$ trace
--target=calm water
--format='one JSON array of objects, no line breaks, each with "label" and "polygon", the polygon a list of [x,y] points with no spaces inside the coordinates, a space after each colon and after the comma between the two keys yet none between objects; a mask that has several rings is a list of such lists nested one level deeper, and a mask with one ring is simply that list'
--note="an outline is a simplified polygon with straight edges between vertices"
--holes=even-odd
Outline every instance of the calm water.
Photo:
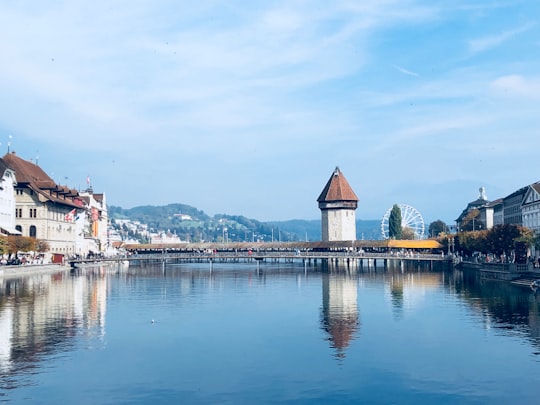
[{"label": "calm water", "polygon": [[15,403],[72,404],[150,404],[167,403],[198,404],[306,403],[493,404],[539,403],[540,391],[540,297],[531,290],[494,282],[480,282],[457,272],[428,271],[419,268],[357,272],[322,272],[316,267],[263,264],[258,271],[255,264],[210,265],[205,264],[121,269],[92,268],[73,273],[0,281],[0,401]]}]

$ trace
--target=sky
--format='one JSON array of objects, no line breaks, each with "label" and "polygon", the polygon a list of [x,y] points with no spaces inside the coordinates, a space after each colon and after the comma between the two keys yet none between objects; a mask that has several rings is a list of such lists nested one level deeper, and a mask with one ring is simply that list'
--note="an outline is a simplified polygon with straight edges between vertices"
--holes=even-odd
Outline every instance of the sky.
[{"label": "sky", "polygon": [[517,189],[540,180],[540,25],[540,3],[536,0],[471,0],[197,1],[140,0],[46,1],[7,0],[0,2],[0,149],[36,163],[59,184],[83,190],[89,179],[95,193],[105,193],[107,204],[128,208],[144,205],[188,204],[210,214],[241,215],[262,221],[321,218],[316,199],[338,166],[359,198],[356,219],[380,219],[394,203],[414,206],[427,224],[440,219],[451,225],[483,185],[489,200],[504,197]]}]

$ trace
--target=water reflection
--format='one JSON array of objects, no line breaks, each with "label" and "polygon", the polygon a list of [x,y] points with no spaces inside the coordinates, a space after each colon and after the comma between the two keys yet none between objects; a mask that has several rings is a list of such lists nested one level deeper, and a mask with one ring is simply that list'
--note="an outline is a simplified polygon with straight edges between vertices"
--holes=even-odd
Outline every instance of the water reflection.
[{"label": "water reflection", "polygon": [[23,278],[0,280],[0,380],[2,388],[10,388],[15,375],[23,371],[27,372],[35,368],[37,363],[47,356],[53,356],[71,349],[76,343],[74,337],[82,331],[91,337],[101,338],[105,332],[105,325],[107,282],[104,269],[98,268],[94,271],[87,271],[84,277],[72,276],[68,271],[51,275],[34,275]]},{"label": "water reflection", "polygon": [[[0,401],[10,389],[39,384],[36,373],[48,373],[47,367],[54,362],[55,374],[69,373],[70,368],[53,360],[79,358],[81,350],[104,348],[85,358],[86,379],[101,374],[108,383],[100,400],[119,388],[114,376],[121,375],[139,382],[149,380],[163,389],[187,391],[204,379],[214,382],[238,378],[238,387],[232,398],[244,389],[244,381],[253,378],[253,392],[257,395],[261,382],[273,380],[274,396],[281,393],[280,385],[292,381],[291,391],[308,381],[303,390],[322,390],[321,375],[331,378],[337,365],[336,379],[327,386],[358,380],[359,374],[376,384],[393,376],[393,386],[422,383],[425,375],[437,374],[433,381],[442,381],[442,392],[462,387],[462,380],[446,385],[456,366],[452,359],[470,356],[480,365],[486,357],[474,357],[479,343],[497,347],[501,342],[519,355],[520,346],[526,346],[526,357],[532,341],[534,354],[540,353],[539,297],[529,289],[498,282],[486,282],[456,271],[445,272],[422,267],[406,269],[401,267],[341,268],[324,269],[315,267],[266,265],[259,268],[234,264],[211,267],[204,264],[189,265],[136,267],[122,272],[111,272],[104,268],[87,269],[75,274],[66,273],[0,281]],[[344,392],[373,391],[372,386],[354,384],[340,387]],[[483,328],[518,339],[493,339],[493,332],[474,340]],[[407,339],[408,350],[401,350],[394,345],[396,337]],[[477,369],[493,380],[491,366]],[[475,386],[487,391],[494,387],[481,381]],[[148,323],[157,313],[156,325]],[[449,345],[454,346],[454,352],[448,355]],[[406,370],[394,376],[393,370]],[[466,353],[470,338],[474,342]],[[137,351],[137,361],[130,360]],[[110,322],[106,331],[106,314]],[[415,376],[407,377],[407,370]]]},{"label": "water reflection", "polygon": [[358,332],[359,326],[359,315],[357,299],[358,284],[356,275],[347,273],[332,273],[322,273],[322,296],[321,327],[327,333],[327,337],[331,347],[336,349],[336,358],[345,358],[345,350]]},{"label": "water reflection", "polygon": [[509,283],[482,279],[476,273],[465,273],[456,269],[448,280],[450,290],[466,303],[474,315],[476,320],[482,323],[485,329],[494,329],[502,335],[513,336],[524,338],[531,342],[535,348],[534,355],[540,355],[540,294],[525,286],[516,286]]},{"label": "water reflection", "polygon": [[425,298],[427,293],[431,290],[437,290],[442,286],[443,282],[444,272],[430,272],[425,270],[412,272],[404,272],[393,269],[389,269],[388,274],[389,279],[385,289],[392,308],[393,314],[395,319],[402,319],[407,311],[414,311],[415,307],[421,303]]}]

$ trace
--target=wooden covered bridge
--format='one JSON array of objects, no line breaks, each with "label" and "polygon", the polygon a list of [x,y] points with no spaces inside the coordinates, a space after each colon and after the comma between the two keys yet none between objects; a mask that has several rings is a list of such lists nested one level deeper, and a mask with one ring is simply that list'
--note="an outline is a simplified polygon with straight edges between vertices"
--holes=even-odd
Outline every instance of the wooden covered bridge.
[{"label": "wooden covered bridge", "polygon": [[127,260],[131,262],[154,261],[179,262],[234,262],[247,261],[270,262],[291,262],[300,260],[306,263],[355,263],[361,266],[366,265],[376,265],[377,261],[382,261],[385,265],[390,261],[439,261],[451,262],[451,258],[438,241],[431,239],[425,240],[376,240],[297,242],[244,242],[222,243],[217,242],[201,243],[155,244],[126,244],[121,246],[125,251],[125,256],[109,258],[92,258],[73,260],[69,262],[75,267],[78,263],[97,261],[114,261]]}]

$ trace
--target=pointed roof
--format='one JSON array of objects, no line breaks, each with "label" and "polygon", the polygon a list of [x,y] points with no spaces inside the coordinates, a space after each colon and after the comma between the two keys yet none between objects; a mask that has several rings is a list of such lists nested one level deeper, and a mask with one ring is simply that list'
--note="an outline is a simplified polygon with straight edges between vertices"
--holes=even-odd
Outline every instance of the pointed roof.
[{"label": "pointed roof", "polygon": [[14,151],[3,156],[2,160],[10,169],[15,171],[17,182],[19,186],[28,187],[43,198],[51,202],[78,208],[82,205],[77,191],[70,189],[66,186],[61,186],[55,183],[53,179],[46,174],[40,167],[32,162],[21,159]]},{"label": "pointed roof", "polygon": [[3,159],[7,166],[16,172],[16,175],[19,183],[33,183],[38,185],[42,188],[55,188],[55,183],[40,167],[17,156],[14,151],[5,155]]},{"label": "pointed roof", "polygon": [[319,203],[339,201],[351,201],[358,202],[359,200],[346,179],[338,167],[337,166],[317,200]]}]

